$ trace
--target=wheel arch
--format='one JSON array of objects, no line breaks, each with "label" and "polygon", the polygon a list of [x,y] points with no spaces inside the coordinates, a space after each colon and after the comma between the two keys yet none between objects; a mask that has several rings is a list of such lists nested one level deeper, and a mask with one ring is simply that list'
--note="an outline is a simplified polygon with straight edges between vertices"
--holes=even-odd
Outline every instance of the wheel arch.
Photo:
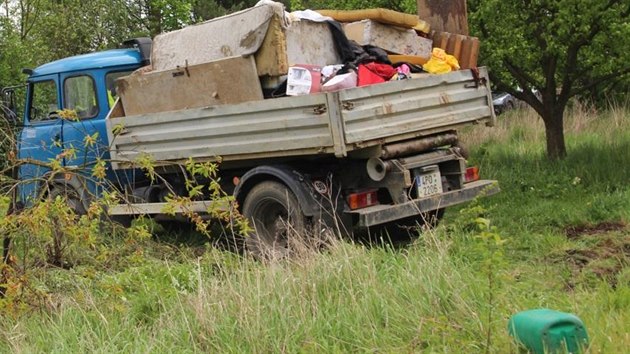
[{"label": "wheel arch", "polygon": [[310,179],[289,166],[270,166],[266,165],[257,167],[250,170],[241,177],[239,183],[236,187],[234,193],[236,199],[240,206],[242,206],[247,196],[254,186],[265,181],[276,181],[286,186],[297,198],[303,213],[307,216],[312,216],[319,215],[321,211],[321,207],[316,197],[312,188]]},{"label": "wheel arch", "polygon": [[39,189],[41,197],[47,197],[49,192],[54,188],[67,189],[71,189],[75,191],[79,197],[84,210],[88,210],[93,196],[90,194],[86,179],[78,174],[72,173],[54,173],[50,172],[43,177],[45,181],[41,182]]}]

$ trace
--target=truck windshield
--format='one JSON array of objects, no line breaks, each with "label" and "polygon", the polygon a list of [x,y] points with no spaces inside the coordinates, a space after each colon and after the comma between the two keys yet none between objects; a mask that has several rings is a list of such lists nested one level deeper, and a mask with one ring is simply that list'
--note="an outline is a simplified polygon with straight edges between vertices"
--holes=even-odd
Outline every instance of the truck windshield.
[{"label": "truck windshield", "polygon": [[95,117],[99,111],[96,96],[94,81],[90,76],[84,75],[67,78],[64,83],[64,108],[76,111],[78,119],[83,119]]},{"label": "truck windshield", "polygon": [[29,120],[32,122],[42,121],[54,118],[57,118],[56,112],[59,108],[57,97],[57,92],[56,83],[52,80],[34,82],[31,87],[32,95],[31,107],[29,113]]}]

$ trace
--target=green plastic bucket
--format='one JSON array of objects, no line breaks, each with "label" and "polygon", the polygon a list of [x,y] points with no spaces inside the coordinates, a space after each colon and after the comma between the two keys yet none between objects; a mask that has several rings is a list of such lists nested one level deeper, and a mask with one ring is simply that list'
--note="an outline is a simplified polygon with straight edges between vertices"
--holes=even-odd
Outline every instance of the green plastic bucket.
[{"label": "green plastic bucket", "polygon": [[577,316],[567,313],[546,309],[536,309],[517,313],[510,318],[508,326],[508,330],[511,336],[512,336],[527,349],[536,354],[551,353],[583,353],[588,346],[588,338],[586,329],[583,323]]}]

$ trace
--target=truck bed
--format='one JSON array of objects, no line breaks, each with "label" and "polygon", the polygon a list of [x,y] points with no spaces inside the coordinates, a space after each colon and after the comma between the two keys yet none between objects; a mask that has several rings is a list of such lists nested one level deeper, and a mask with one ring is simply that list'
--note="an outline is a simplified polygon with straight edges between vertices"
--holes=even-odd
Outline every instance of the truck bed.
[{"label": "truck bed", "polygon": [[[253,159],[327,154],[342,158],[357,150],[455,129],[464,125],[479,123],[493,125],[495,120],[486,68],[480,68],[478,78],[468,69],[441,75],[423,75],[417,78],[349,89],[340,91],[235,104],[131,116],[116,114],[119,110],[113,109],[107,119],[108,134],[111,145],[112,168],[117,169],[130,168],[141,154],[150,154],[158,164],[181,162],[188,159],[233,161]],[[119,131],[115,137],[113,131]]]}]

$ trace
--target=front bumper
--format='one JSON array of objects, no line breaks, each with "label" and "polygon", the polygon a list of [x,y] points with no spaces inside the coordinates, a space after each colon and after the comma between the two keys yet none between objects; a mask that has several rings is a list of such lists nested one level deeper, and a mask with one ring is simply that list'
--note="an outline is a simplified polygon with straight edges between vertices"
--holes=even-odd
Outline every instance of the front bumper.
[{"label": "front bumper", "polygon": [[348,213],[358,217],[358,223],[355,225],[360,228],[368,227],[394,221],[422,213],[463,203],[474,199],[479,196],[488,196],[501,192],[496,180],[480,180],[465,184],[463,188],[458,190],[450,191],[437,195],[425,198],[413,200],[405,203],[394,205],[377,205],[349,212]]}]

